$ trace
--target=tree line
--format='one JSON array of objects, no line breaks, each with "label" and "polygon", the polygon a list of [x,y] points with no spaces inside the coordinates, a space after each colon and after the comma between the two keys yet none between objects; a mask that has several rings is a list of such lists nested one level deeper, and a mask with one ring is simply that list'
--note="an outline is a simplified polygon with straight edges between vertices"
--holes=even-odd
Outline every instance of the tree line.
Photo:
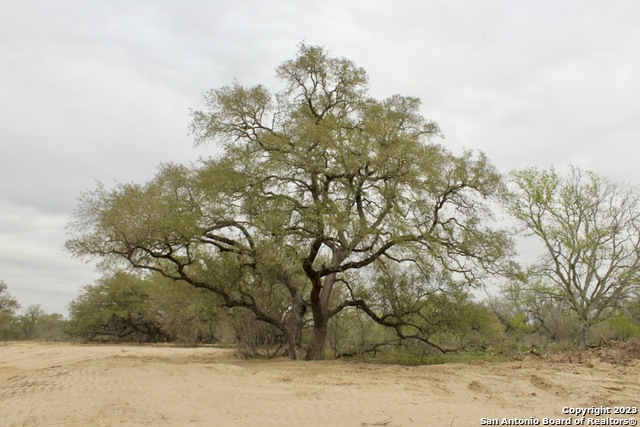
[{"label": "tree line", "polygon": [[[219,300],[209,292],[196,289],[186,284],[169,280],[159,275],[143,278],[136,274],[119,271],[82,288],[77,298],[69,304],[69,319],[59,314],[47,314],[37,305],[31,305],[20,313],[18,301],[11,296],[5,283],[0,281],[0,340],[84,341],[126,343],[177,343],[189,345],[216,344],[236,347],[247,356],[272,357],[282,354],[286,344],[282,334],[267,324],[256,321],[249,311],[240,309],[230,310],[221,306]],[[370,357],[409,363],[434,363],[442,353],[488,355],[539,354],[543,351],[575,349],[580,337],[579,317],[558,299],[550,298],[544,293],[511,282],[498,294],[479,302],[463,288],[437,290],[421,299],[421,308],[425,321],[424,333],[428,334],[431,342],[399,338],[395,331],[371,321],[367,315],[356,310],[346,311],[335,317],[329,324],[325,354],[330,357]],[[628,300],[618,308],[614,316],[595,325],[592,335],[599,340],[626,340],[640,337],[640,301]]]},{"label": "tree line", "polygon": [[8,289],[8,284],[0,279],[0,341],[15,340],[65,340],[70,337],[66,331],[67,321],[61,314],[57,313],[48,314],[38,305],[30,305],[22,310],[18,300],[11,295]]},{"label": "tree line", "polygon": [[[336,355],[370,351],[391,346],[412,346],[423,351],[449,352],[467,348],[488,349],[510,334],[559,336],[561,322],[579,332],[576,341],[586,347],[594,337],[594,326],[624,318],[632,333],[637,324],[640,223],[637,189],[574,168],[566,175],[552,169],[516,171],[504,177],[481,151],[453,153],[436,141],[442,135],[437,123],[422,116],[418,98],[396,95],[380,101],[369,95],[367,73],[348,59],[331,57],[322,47],[301,45],[296,58],[283,62],[275,71],[283,86],[276,93],[261,85],[245,87],[237,83],[206,92],[204,109],[192,111],[190,129],[198,144],[213,144],[221,153],[191,165],[163,164],[147,183],[121,184],[110,190],[101,185],[83,195],[68,231],[67,249],[75,256],[96,260],[106,273],[102,282],[86,287],[70,307],[71,322],[92,315],[103,330],[92,332],[87,320],[85,334],[103,337],[105,324],[113,334],[175,340],[179,334],[169,326],[173,315],[185,322],[192,336],[206,337],[207,315],[226,327],[209,329],[209,339],[254,340],[255,346],[296,359],[322,360],[330,349]],[[519,232],[541,241],[545,255],[526,266],[515,262],[514,230],[495,219],[500,209],[510,214]],[[500,295],[482,303],[474,301],[470,292],[493,283],[503,283]],[[134,305],[133,316],[118,314],[120,296]],[[111,301],[100,300],[111,292]],[[161,321],[147,323],[154,315]]]}]

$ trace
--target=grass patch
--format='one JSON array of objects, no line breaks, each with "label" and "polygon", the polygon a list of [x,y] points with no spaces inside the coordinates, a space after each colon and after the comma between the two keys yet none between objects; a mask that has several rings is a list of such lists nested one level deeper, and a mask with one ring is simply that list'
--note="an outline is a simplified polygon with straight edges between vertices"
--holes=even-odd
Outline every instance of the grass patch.
[{"label": "grass patch", "polygon": [[508,356],[491,353],[473,353],[475,352],[436,354],[418,354],[407,351],[395,350],[396,351],[379,352],[374,355],[355,357],[348,359],[355,361],[378,364],[391,364],[407,366],[435,365],[453,363],[492,362],[500,362],[510,360]]}]

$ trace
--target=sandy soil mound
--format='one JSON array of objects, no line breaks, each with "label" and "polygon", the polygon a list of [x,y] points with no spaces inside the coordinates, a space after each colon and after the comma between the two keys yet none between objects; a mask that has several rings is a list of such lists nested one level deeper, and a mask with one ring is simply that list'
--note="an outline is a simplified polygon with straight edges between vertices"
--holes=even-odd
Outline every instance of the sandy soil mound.
[{"label": "sandy soil mound", "polygon": [[[237,359],[233,351],[213,348],[180,348],[170,347],[12,343],[0,345],[0,426],[11,426],[372,426],[479,426],[514,418],[523,420],[568,419],[562,408],[638,406],[640,393],[640,361],[638,344],[618,344],[568,355],[540,357],[505,363],[477,363],[411,367],[340,362],[249,361]],[[638,415],[612,415],[608,417],[640,419]]]},{"label": "sandy soil mound", "polygon": [[602,362],[617,365],[626,365],[634,363],[640,359],[640,342],[635,341],[623,342],[612,341],[596,347],[569,353],[553,354],[541,356],[541,360],[550,363],[580,363],[585,364],[589,363]]},{"label": "sandy soil mound", "polygon": [[594,349],[589,349],[585,351],[588,355],[592,355],[596,357],[601,361],[613,364],[628,364],[640,359],[640,342],[612,342]]}]

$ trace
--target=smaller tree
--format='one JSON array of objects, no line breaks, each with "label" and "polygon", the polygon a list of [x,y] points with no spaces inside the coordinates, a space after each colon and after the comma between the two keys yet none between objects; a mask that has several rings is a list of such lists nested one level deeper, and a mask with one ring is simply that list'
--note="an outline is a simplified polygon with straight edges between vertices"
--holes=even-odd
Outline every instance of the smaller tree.
[{"label": "smaller tree", "polygon": [[168,339],[167,335],[162,329],[162,324],[153,315],[147,288],[147,284],[143,279],[120,272],[112,276],[101,278],[96,285],[86,285],[77,299],[71,302],[69,306],[70,318],[70,334],[91,340],[139,341],[153,342]]},{"label": "smaller tree", "polygon": [[148,306],[149,314],[155,319],[158,324],[162,325],[162,329],[172,341],[176,341],[194,343],[217,342],[223,334],[220,330],[222,325],[228,322],[220,308],[220,301],[215,295],[202,289],[192,287],[182,282],[169,280],[155,273],[146,279],[146,291],[148,295]]},{"label": "smaller tree", "polygon": [[8,291],[8,285],[4,281],[0,280],[0,312],[5,312],[12,313],[16,311],[20,306],[17,300],[11,296],[11,295]]},{"label": "smaller tree", "polygon": [[554,298],[561,300],[578,315],[581,327],[580,336],[581,348],[588,344],[590,327],[610,317],[638,286],[640,275],[640,196],[637,189],[611,182],[590,172],[584,172],[573,166],[567,176],[559,176],[553,168],[546,170],[529,169],[511,174],[515,189],[507,201],[508,210],[523,227],[523,231],[538,238],[544,244],[545,252],[530,271],[529,279],[534,282],[539,280],[549,286],[545,293]]},{"label": "smaller tree", "polygon": [[38,338],[38,329],[41,319],[46,313],[41,309],[40,305],[36,305],[34,304],[27,307],[22,315],[18,317],[18,327],[23,339],[28,340],[32,340]]},{"label": "smaller tree", "polygon": [[493,296],[489,298],[488,304],[503,326],[505,332],[515,346],[546,346],[549,342],[560,343],[575,343],[579,333],[576,327],[577,319],[575,312],[571,310],[563,299],[554,296],[554,290],[537,282],[514,280],[501,287],[499,296]]},{"label": "smaller tree", "polygon": [[62,314],[56,313],[52,313],[50,314],[46,313],[41,315],[38,319],[36,338],[40,340],[55,341],[60,341],[67,340],[69,337],[66,331],[67,329],[67,321]]},{"label": "smaller tree", "polygon": [[8,286],[4,281],[0,280],[0,339],[6,340],[12,338],[11,324],[15,320],[14,317],[15,312],[21,307],[15,297],[14,299],[8,291]]},{"label": "smaller tree", "polygon": [[217,340],[217,327],[220,322],[219,301],[211,294],[179,282],[173,282],[159,275],[138,276],[120,271],[102,278],[96,284],[84,286],[78,297],[69,304],[70,317],[69,331],[72,335],[92,340],[135,341],[145,342],[168,341],[197,342],[212,342]]}]

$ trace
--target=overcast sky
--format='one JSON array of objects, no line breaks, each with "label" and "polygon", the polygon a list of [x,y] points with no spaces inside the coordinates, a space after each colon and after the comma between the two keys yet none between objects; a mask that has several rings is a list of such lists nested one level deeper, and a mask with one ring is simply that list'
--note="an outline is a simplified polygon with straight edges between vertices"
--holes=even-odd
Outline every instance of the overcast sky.
[{"label": "overcast sky", "polygon": [[111,187],[117,182],[146,182],[161,162],[189,162],[214,153],[214,147],[195,147],[188,133],[189,109],[201,107],[203,91],[230,83],[235,77],[242,85],[274,84],[274,68],[281,62],[294,57],[300,42],[327,47],[332,55],[349,58],[369,72],[371,93],[380,99],[397,93],[422,98],[424,115],[438,122],[446,137],[443,143],[455,151],[467,148],[482,150],[503,171],[525,167],[576,164],[616,180],[640,185],[640,4],[637,0],[439,1],[276,1],[218,0],[199,1],[123,0],[0,0],[0,277],[24,307],[39,303],[45,311],[63,313],[81,286],[94,281],[101,274],[64,251],[65,228],[81,192],[95,188],[97,180]]}]

